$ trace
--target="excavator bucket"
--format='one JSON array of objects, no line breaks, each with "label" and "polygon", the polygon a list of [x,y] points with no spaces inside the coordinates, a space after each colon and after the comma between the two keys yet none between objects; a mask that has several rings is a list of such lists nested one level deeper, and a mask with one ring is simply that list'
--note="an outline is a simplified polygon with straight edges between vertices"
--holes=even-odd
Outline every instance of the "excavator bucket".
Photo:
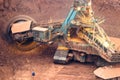
[{"label": "excavator bucket", "polygon": [[105,79],[109,80],[116,79],[116,80],[120,80],[120,67],[106,66],[105,67],[101,67],[95,70],[94,73],[97,77],[101,78],[107,80]]}]

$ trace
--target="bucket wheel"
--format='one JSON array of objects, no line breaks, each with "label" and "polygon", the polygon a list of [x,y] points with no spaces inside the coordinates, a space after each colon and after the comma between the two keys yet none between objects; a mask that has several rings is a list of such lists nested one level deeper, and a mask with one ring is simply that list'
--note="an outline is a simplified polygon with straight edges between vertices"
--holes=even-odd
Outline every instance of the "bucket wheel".
[{"label": "bucket wheel", "polygon": [[[37,45],[37,43],[33,41],[33,36],[26,38],[20,39],[20,40],[13,38],[12,27],[13,24],[27,21],[31,21],[32,22],[30,27],[31,28],[34,26],[31,25],[37,23],[36,22],[35,20],[28,16],[22,15],[18,15],[20,16],[17,16],[13,18],[8,22],[7,27],[7,32],[8,40],[16,45],[16,47],[20,50],[24,51],[28,51],[36,47]],[[14,35],[20,35],[23,34],[21,35],[27,34],[31,34],[32,36],[32,33],[30,29],[29,32],[25,33],[18,33]]]}]

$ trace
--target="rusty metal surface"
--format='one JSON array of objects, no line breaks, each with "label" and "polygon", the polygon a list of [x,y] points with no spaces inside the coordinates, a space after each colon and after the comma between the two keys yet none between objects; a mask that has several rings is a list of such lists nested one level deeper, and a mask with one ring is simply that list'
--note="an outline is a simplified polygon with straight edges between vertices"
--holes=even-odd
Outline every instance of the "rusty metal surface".
[{"label": "rusty metal surface", "polygon": [[70,49],[73,50],[87,53],[88,54],[98,55],[95,53],[98,53],[96,49],[91,46],[90,44],[83,40],[79,38],[72,38],[68,39],[70,46],[71,44]]}]

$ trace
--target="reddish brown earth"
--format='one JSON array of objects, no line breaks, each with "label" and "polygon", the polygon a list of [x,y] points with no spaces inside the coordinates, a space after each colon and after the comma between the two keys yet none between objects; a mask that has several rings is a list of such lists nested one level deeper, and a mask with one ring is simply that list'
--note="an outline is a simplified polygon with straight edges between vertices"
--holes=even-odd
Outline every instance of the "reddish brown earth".
[{"label": "reddish brown earth", "polygon": [[[53,64],[53,59],[52,61],[54,50],[55,48],[51,46],[50,48],[43,48],[39,47],[31,51],[25,52],[20,51],[16,49],[13,45],[8,43],[5,37],[5,32],[7,27],[5,26],[9,20],[10,19],[14,16],[24,14],[24,15],[28,15],[32,17],[39,23],[45,23],[49,21],[50,17],[55,21],[58,20],[65,19],[66,16],[74,0],[0,0],[0,47],[0,80],[99,80],[94,76],[93,72],[96,68],[94,64],[83,64],[76,62],[72,62],[71,64],[67,65],[59,65]],[[120,1],[118,0],[93,0],[93,7],[95,11],[95,15],[97,15],[106,19],[106,22],[102,25],[101,25],[105,30],[109,36],[119,37],[120,39],[120,14],[119,16],[120,10]],[[112,40],[118,45],[119,45],[120,40],[114,39],[116,40]],[[36,74],[35,77],[32,77],[32,74],[33,70]],[[51,48],[53,49],[51,53]]]}]

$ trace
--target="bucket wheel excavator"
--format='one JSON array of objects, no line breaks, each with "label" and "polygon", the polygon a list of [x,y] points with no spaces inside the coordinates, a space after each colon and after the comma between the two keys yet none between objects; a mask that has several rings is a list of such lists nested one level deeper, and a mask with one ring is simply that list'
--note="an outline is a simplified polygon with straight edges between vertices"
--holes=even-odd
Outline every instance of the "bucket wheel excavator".
[{"label": "bucket wheel excavator", "polygon": [[[92,4],[91,0],[74,0],[74,3],[69,12],[66,18],[62,23],[60,22],[54,22],[43,24],[37,24],[35,20],[27,16],[21,16],[21,15],[14,18],[9,22],[8,27],[7,33],[8,33],[10,40],[11,40],[16,44],[17,48],[21,50],[28,51],[36,47],[38,43],[39,44],[46,44],[50,45],[56,42],[58,43],[58,46],[53,58],[54,59],[54,63],[60,63],[65,64],[72,60],[78,61],[81,62],[93,62],[97,64],[98,66],[111,64],[120,62],[120,52],[115,48],[115,44],[113,44],[105,32],[100,25],[100,24],[105,21],[101,19],[97,19],[94,17],[94,13],[92,9]],[[120,76],[120,74],[119,72],[114,75],[112,73],[105,76],[104,75],[106,74],[99,74],[100,71],[103,70],[103,72],[108,70],[104,69],[106,68],[102,68],[94,72],[96,76],[100,77],[104,79],[108,79],[113,78]],[[120,68],[116,68],[118,69],[116,70],[120,70]],[[116,69],[112,69],[114,72]],[[110,71],[111,69],[110,70],[107,71]]]}]

